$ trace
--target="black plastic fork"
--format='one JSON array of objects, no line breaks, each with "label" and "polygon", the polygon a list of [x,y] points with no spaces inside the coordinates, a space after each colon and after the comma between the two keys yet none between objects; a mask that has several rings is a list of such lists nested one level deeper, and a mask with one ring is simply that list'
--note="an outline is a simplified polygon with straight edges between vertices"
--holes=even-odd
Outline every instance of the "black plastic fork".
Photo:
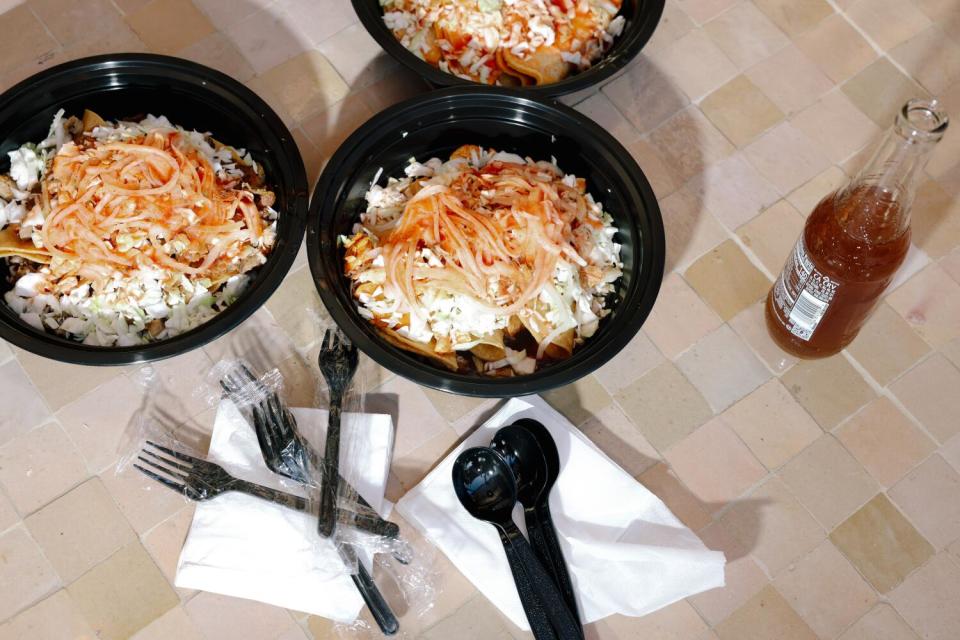
[{"label": "black plastic fork", "polygon": [[327,383],[330,398],[329,417],[322,469],[321,497],[318,522],[318,529],[321,534],[328,537],[333,533],[336,520],[336,503],[339,481],[339,457],[341,416],[343,399],[358,366],[359,357],[357,348],[338,330],[327,329],[322,342],[318,360],[320,370]]},{"label": "black plastic fork", "polygon": [[[244,493],[301,512],[311,512],[308,500],[296,495],[237,478],[215,463],[189,455],[147,440],[146,445],[156,450],[144,447],[137,459],[143,464],[133,464],[141,473],[194,501],[205,501],[227,492],[234,491]],[[366,524],[366,515],[341,510],[337,518],[345,524],[362,528],[357,523]]]},{"label": "black plastic fork", "polygon": [[[320,469],[319,456],[299,432],[295,418],[276,393],[268,389],[244,364],[238,366],[242,380],[238,380],[229,374],[221,380],[221,386],[230,398],[239,398],[245,386],[252,385],[262,399],[252,405],[254,427],[265,464],[274,472],[301,483],[308,484],[312,481],[310,469]],[[395,539],[399,537],[399,526],[380,517],[373,508],[355,489],[360,510],[352,516],[356,519],[351,523],[357,528],[379,536]],[[341,515],[337,521],[348,522]],[[339,483],[347,484],[341,475]]]}]

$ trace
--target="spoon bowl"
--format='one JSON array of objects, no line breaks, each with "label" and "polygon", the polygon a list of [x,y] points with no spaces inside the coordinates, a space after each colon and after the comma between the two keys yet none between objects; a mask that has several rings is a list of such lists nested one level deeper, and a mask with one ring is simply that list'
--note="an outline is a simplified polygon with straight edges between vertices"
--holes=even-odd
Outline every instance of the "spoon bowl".
[{"label": "spoon bowl", "polygon": [[543,424],[536,420],[528,418],[522,418],[515,421],[512,426],[521,428],[533,436],[539,445],[539,449],[544,458],[546,468],[545,491],[549,492],[560,473],[560,456],[555,442],[549,431]]},{"label": "spoon bowl", "polygon": [[502,455],[512,471],[517,484],[519,501],[526,507],[534,504],[547,488],[548,470],[546,460],[538,440],[531,432],[521,426],[511,425],[498,429],[492,441],[490,447]]},{"label": "spoon bowl", "polygon": [[512,521],[511,514],[518,498],[517,484],[509,465],[502,455],[493,449],[482,447],[475,447],[463,451],[457,458],[453,466],[452,474],[454,489],[460,502],[473,517],[490,523],[499,524]]}]

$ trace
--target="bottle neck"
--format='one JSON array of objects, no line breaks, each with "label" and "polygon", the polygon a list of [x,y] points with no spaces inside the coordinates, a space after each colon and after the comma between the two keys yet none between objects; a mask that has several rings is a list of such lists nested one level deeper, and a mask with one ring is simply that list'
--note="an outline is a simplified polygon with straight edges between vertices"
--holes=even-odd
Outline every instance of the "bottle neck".
[{"label": "bottle neck", "polygon": [[[839,204],[849,204],[841,209],[856,210],[869,219],[854,222],[862,234],[890,239],[898,236],[908,228],[913,200],[924,176],[923,170],[933,149],[942,137],[948,125],[948,119],[937,99],[929,100],[912,100],[906,103],[898,115],[893,126],[886,133],[871,158],[844,189],[837,194]],[[851,206],[854,199],[858,201],[857,206]]]}]

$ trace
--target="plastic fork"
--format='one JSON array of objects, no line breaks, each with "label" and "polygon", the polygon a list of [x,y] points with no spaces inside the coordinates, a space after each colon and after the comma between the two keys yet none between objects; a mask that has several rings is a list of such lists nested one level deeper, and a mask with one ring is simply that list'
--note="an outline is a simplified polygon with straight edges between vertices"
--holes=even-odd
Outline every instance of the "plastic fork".
[{"label": "plastic fork", "polygon": [[356,371],[359,359],[357,348],[338,330],[327,329],[322,342],[318,360],[320,370],[327,383],[330,398],[329,417],[322,470],[321,498],[318,521],[318,531],[328,538],[333,532],[336,519],[336,499],[339,486],[339,458],[341,415],[343,398]]}]

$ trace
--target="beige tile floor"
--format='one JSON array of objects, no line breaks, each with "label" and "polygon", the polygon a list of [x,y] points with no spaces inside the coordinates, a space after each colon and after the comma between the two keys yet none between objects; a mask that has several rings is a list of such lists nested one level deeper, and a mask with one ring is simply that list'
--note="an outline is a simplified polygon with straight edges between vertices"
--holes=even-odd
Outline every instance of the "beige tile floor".
[{"label": "beige tile floor", "polygon": [[[896,287],[849,351],[825,361],[800,363],[778,351],[765,335],[760,303],[812,205],[863,161],[864,153],[906,97],[938,91],[952,109],[960,109],[960,0],[668,0],[664,20],[646,51],[621,75],[575,105],[614,133],[643,165],[661,202],[668,236],[668,276],[648,325],[614,362],[571,387],[545,396],[728,559],[727,587],[690,598],[641,619],[611,618],[588,627],[590,640],[918,640],[954,640],[960,636],[960,125],[955,124],[932,158],[915,210],[915,250]],[[237,331],[196,353],[151,367],[95,370],[53,363],[0,344],[0,639],[163,639],[300,640],[337,636],[327,621],[256,603],[172,588],[173,569],[193,508],[136,475],[113,472],[124,430],[146,406],[160,405],[185,421],[181,433],[204,440],[213,412],[191,393],[206,368],[225,355],[245,355],[259,366],[280,366],[295,404],[314,402],[317,316],[323,314],[302,255],[285,282],[264,309]],[[179,55],[217,67],[246,83],[270,101],[292,127],[314,181],[327,158],[350,131],[377,110],[423,90],[422,84],[380,53],[343,0],[1,0],[0,83],[3,87],[59,62],[104,51],[151,51]],[[365,385],[399,397],[399,426],[389,496],[398,499],[495,404],[428,391],[365,362]],[[410,638],[477,640],[524,637],[440,557],[441,591],[432,612],[402,621]]]}]

